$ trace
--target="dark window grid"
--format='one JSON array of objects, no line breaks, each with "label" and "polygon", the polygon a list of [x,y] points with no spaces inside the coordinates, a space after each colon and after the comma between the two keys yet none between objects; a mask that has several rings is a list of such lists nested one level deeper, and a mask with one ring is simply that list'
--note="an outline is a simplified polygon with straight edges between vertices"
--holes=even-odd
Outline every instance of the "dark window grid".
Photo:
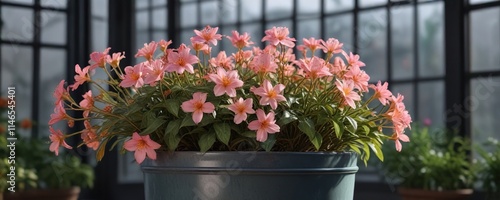
[{"label": "dark window grid", "polygon": [[[28,42],[12,40],[2,40],[4,39],[0,40],[0,44],[5,45],[11,45],[28,46],[33,46],[36,44],[33,42]],[[58,48],[63,48],[63,49],[67,47],[67,45],[65,44],[58,44],[42,43],[37,44],[41,47]]]},{"label": "dark window grid", "polygon": [[466,4],[465,11],[466,13],[471,11],[480,9],[496,7],[496,6],[500,6],[500,1],[491,1],[493,2],[489,2],[483,3],[470,5]]},{"label": "dark window grid", "polygon": [[[148,22],[147,29],[141,29],[136,31],[139,33],[144,33],[148,35],[148,41],[152,41],[154,37],[153,34],[158,31],[163,31],[168,32],[168,20],[165,20],[166,25],[167,29],[160,28],[156,28],[153,26],[153,22],[154,18],[153,15],[153,11],[157,10],[164,9],[168,12],[168,4],[158,5],[153,6],[153,0],[148,0],[148,4],[146,7],[137,9],[136,7],[136,11],[138,13],[143,12],[147,12],[148,16]],[[136,47],[139,48],[141,47]]]},{"label": "dark window grid", "polygon": [[67,12],[67,9],[65,8],[60,8],[41,6],[41,5],[36,3],[36,0],[35,1],[35,2],[33,5],[23,4],[14,3],[10,2],[6,2],[0,1],[0,5],[3,6],[9,6],[21,8],[35,9],[52,11],[59,12]]},{"label": "dark window grid", "polygon": [[492,71],[478,72],[468,73],[466,76],[466,78],[471,79],[475,78],[488,77],[490,76],[495,77],[500,76],[500,70],[496,70],[498,71]]}]

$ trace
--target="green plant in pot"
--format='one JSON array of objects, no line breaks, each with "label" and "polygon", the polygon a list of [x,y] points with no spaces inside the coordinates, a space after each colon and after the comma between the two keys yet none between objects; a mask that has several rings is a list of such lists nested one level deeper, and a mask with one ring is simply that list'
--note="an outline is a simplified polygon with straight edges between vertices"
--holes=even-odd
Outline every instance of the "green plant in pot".
[{"label": "green plant in pot", "polygon": [[398,191],[404,200],[429,199],[429,200],[456,199],[467,199],[471,196],[474,182],[476,178],[476,165],[470,161],[469,156],[471,146],[469,142],[449,131],[443,130],[437,130],[431,131],[428,126],[414,125],[410,134],[411,143],[405,144],[403,149],[398,155],[391,152],[387,153],[382,166],[386,183],[393,185],[399,185]]},{"label": "green plant in pot", "polygon": [[[366,162],[371,154],[383,160],[382,142],[393,140],[397,150],[401,150],[401,141],[408,142],[408,138],[403,132],[410,126],[411,118],[403,102],[404,96],[389,92],[387,83],[368,84],[370,76],[363,70],[365,66],[358,55],[342,50],[343,44],[333,38],[326,40],[312,38],[300,40],[300,45],[296,46],[296,39],[290,37],[287,27],[274,27],[266,31],[265,37],[257,39],[268,44],[264,49],[254,46],[249,35],[233,31],[232,35],[224,37],[236,48],[234,54],[228,56],[225,51],[211,52],[223,37],[217,33],[218,29],[208,26],[201,30],[195,30],[190,44],[182,44],[175,48],[168,47],[172,42],[163,40],[146,44],[134,56],[140,61],[134,66],[120,67],[120,62],[125,56],[121,53],[110,53],[110,48],[90,55],[89,65],[85,67],[75,66],[76,76],[67,84],[63,79],[55,90],[56,106],[49,126],[62,122],[72,125],[76,121],[84,121],[85,129],[79,132],[63,134],[57,130],[52,130],[52,145],[70,148],[64,141],[67,137],[80,136],[83,140],[83,144],[97,151],[97,160],[102,159],[106,150],[116,147],[123,151],[132,152],[145,173],[146,199],[189,198],[240,199],[244,196],[251,199],[286,199],[295,198],[322,199],[352,199],[357,156]],[[70,90],[78,89],[81,84],[94,84],[99,91],[88,91],[83,96],[83,100],[77,102],[70,96]],[[102,70],[109,76],[109,80],[98,80],[91,76],[93,70]],[[196,174],[211,173],[206,175],[221,181],[201,178]],[[69,115],[73,110],[84,111],[82,116]],[[301,54],[302,59],[295,59],[294,48]],[[287,193],[275,187],[286,185]],[[50,148],[57,153],[59,148]],[[288,176],[277,176],[283,172]],[[206,187],[217,187],[216,191]],[[164,189],[174,187],[180,190]],[[158,195],[155,191],[165,192]]]},{"label": "green plant in pot", "polygon": [[487,142],[480,147],[476,148],[481,158],[480,161],[480,169],[479,178],[482,183],[482,187],[486,193],[487,199],[489,200],[500,199],[500,143],[497,139],[489,138]]}]

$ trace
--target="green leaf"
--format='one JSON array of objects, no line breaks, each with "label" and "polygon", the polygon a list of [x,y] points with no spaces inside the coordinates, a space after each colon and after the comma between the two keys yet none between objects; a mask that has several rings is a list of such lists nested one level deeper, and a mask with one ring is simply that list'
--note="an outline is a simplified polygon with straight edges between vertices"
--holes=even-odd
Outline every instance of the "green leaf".
[{"label": "green leaf", "polygon": [[350,124],[353,128],[352,133],[355,133],[358,127],[357,128],[357,124],[356,120],[349,116],[347,116],[346,119],[348,120]]},{"label": "green leaf", "polygon": [[214,132],[210,131],[209,133],[202,134],[198,142],[200,149],[201,152],[205,152],[209,150],[215,142],[216,140],[216,135]]},{"label": "green leaf", "polygon": [[282,116],[277,122],[278,125],[283,126],[297,120],[297,118],[294,114],[293,116],[289,111],[284,111]]},{"label": "green leaf", "polygon": [[167,121],[161,118],[157,118],[152,121],[149,122],[147,128],[140,133],[140,135],[146,135],[151,133],[155,131]]},{"label": "green leaf", "polygon": [[314,138],[310,139],[312,144],[315,146],[316,150],[319,150],[322,144],[323,140],[323,138],[320,133],[316,133]]},{"label": "green leaf", "polygon": [[343,133],[340,126],[339,125],[336,121],[332,120],[332,121],[334,125],[335,133],[338,139],[339,137],[339,140],[342,136],[342,132]]},{"label": "green leaf", "polygon": [[[178,134],[180,127],[181,121],[179,118],[178,120],[170,121],[167,126],[165,130],[165,135],[172,135],[174,136]],[[164,137],[167,138],[169,137]]]},{"label": "green leaf", "polygon": [[360,149],[355,145],[357,144],[348,143],[350,144],[348,144],[351,149],[358,154],[362,154],[361,153]]},{"label": "green leaf", "polygon": [[256,132],[254,131],[246,131],[240,134],[241,135],[245,137],[252,138],[256,138]]},{"label": "green leaf", "polygon": [[268,152],[271,151],[271,150],[274,145],[276,141],[275,136],[274,134],[269,134],[267,140],[261,143],[261,147],[266,151]]},{"label": "green leaf", "polygon": [[366,135],[369,135],[370,133],[370,127],[366,126],[368,125],[363,125],[363,129],[364,129]]},{"label": "green leaf", "polygon": [[373,143],[370,143],[368,144],[369,146],[375,154],[379,160],[383,162],[384,160],[383,151],[382,153],[381,145],[377,145]]},{"label": "green leaf", "polygon": [[230,139],[231,133],[231,129],[229,125],[230,124],[224,123],[215,123],[214,125],[214,129],[218,140],[227,145],[228,145]]},{"label": "green leaf", "polygon": [[182,121],[181,126],[180,124],[180,128],[185,127],[192,126],[196,126],[196,125],[192,119],[192,115],[186,115]]},{"label": "green leaf", "polygon": [[298,126],[299,130],[306,134],[311,140],[315,137],[315,127],[314,123],[311,119],[307,118],[303,120],[299,120],[299,122]]},{"label": "green leaf", "polygon": [[180,101],[179,101],[175,99],[169,99],[165,100],[165,106],[168,112],[177,117],[178,117],[178,115],[179,109],[181,104]]},{"label": "green leaf", "polygon": [[171,135],[167,134],[165,138],[164,136],[164,140],[167,146],[170,151],[174,151],[177,147],[181,139],[181,137],[177,135]]}]

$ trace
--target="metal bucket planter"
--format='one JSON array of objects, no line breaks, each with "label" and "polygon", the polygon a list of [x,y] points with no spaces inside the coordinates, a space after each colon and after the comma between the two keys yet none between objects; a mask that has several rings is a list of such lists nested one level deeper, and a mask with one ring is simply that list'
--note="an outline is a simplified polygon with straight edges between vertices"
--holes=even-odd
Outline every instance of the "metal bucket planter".
[{"label": "metal bucket planter", "polygon": [[165,200],[169,199],[182,200],[293,200],[353,200],[355,174],[358,170],[357,164],[357,157],[355,153],[272,152],[209,152],[205,153],[193,152],[180,152],[168,153],[159,153],[156,161],[148,160],[142,165],[145,180],[145,200]]}]

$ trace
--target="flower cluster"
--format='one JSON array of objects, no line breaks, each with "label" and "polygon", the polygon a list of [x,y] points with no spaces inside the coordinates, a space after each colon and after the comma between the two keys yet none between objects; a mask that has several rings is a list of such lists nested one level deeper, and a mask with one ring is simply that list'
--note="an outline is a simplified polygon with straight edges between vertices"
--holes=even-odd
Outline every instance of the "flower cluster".
[{"label": "flower cluster", "polygon": [[[388,89],[388,83],[369,84],[370,77],[362,68],[366,66],[355,53],[343,51],[343,43],[333,38],[326,40],[311,38],[303,40],[303,44],[296,47],[302,58],[298,59],[294,53],[296,39],[290,37],[287,27],[274,27],[266,31],[261,41],[269,44],[263,49],[254,46],[250,36],[233,31],[231,36],[225,36],[238,51],[228,56],[225,51],[212,52],[212,48],[224,37],[217,33],[218,28],[208,26],[201,30],[195,30],[190,45],[182,44],[176,48],[170,48],[172,41],[163,40],[146,44],[135,54],[136,58],[145,60],[133,66],[120,67],[120,60],[124,58],[124,53],[109,54],[110,47],[102,52],[95,52],[90,55],[89,65],[83,69],[78,65],[74,66],[76,73],[73,84],[66,86],[66,81],[62,80],[54,92],[55,106],[49,125],[65,120],[71,128],[76,121],[83,121],[85,129],[76,133],[64,134],[59,130],[51,129],[51,150],[57,153],[59,146],[72,148],[63,141],[68,137],[80,134],[83,144],[97,151],[98,161],[102,158],[110,140],[115,137],[117,144],[126,150],[135,152],[135,158],[140,163],[147,157],[156,159],[156,150],[181,151],[185,150],[216,151],[240,150],[293,151],[356,151],[366,161],[372,151],[382,160],[381,145],[385,139],[395,140],[397,151],[401,150],[401,141],[410,141],[403,131],[410,126],[411,118],[403,103],[403,95],[393,95]],[[95,91],[90,90],[83,95],[81,101],[76,102],[69,93],[85,83],[97,85]],[[91,75],[93,70],[103,70],[109,76],[109,80],[94,80]],[[81,111],[81,116],[70,116],[68,110]],[[392,133],[387,135],[382,132],[393,129]],[[104,85],[108,85],[111,90],[105,89]]]}]

